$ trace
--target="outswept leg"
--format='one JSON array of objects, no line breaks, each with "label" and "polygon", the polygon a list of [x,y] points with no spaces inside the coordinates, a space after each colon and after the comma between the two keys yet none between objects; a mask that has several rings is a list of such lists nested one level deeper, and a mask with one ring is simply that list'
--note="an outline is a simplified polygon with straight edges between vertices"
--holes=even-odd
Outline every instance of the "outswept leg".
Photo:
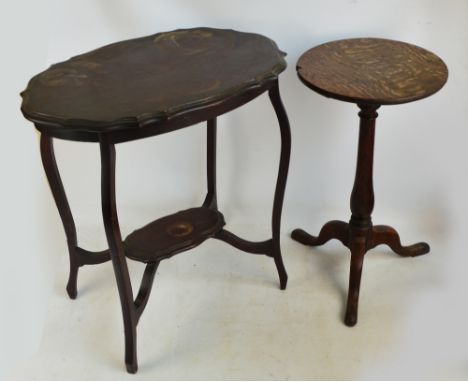
[{"label": "outswept leg", "polygon": [[120,231],[116,206],[115,185],[115,147],[113,143],[107,141],[105,137],[101,137],[100,143],[101,157],[101,187],[102,209],[103,218],[106,235],[109,247],[121,303],[124,324],[125,338],[125,362],[128,373],[136,373],[138,368],[136,349],[136,326],[138,321],[134,302],[131,284]]},{"label": "outswept leg", "polygon": [[54,152],[52,137],[41,133],[40,142],[40,149],[43,166],[57,207],[63,224],[67,240],[70,264],[70,270],[69,277],[66,289],[68,294],[71,299],[77,298],[77,279],[78,269],[80,265],[76,251],[77,247],[77,241],[76,228],[63,185],[57,165]]},{"label": "outswept leg", "polygon": [[[288,172],[291,147],[291,136],[288,118],[280,97],[278,81],[275,82],[269,91],[269,97],[274,109],[279,122],[281,138],[281,149],[279,167],[274,198],[272,216],[272,239],[260,242],[253,242],[245,240],[224,229],[219,231],[214,237],[227,243],[239,249],[250,253],[259,254],[263,254],[274,258],[280,281],[280,288],[285,290],[288,278],[282,258],[280,244],[280,232],[282,208]],[[208,191],[203,206],[209,208],[217,209],[216,194],[216,119],[208,120],[207,129],[207,169]]]},{"label": "outswept leg", "polygon": [[402,246],[397,231],[391,227],[383,225],[373,226],[371,215],[374,207],[373,172],[373,160],[375,133],[375,125],[378,115],[377,110],[379,105],[371,105],[359,104],[360,128],[356,171],[354,184],[351,196],[350,205],[352,214],[349,223],[338,221],[331,221],[325,224],[317,237],[310,235],[302,229],[296,229],[291,233],[292,238],[305,245],[316,246],[324,244],[332,239],[339,239],[351,252],[350,277],[345,322],[346,326],[354,326],[357,322],[360,284],[364,257],[367,251],[381,244],[385,244],[402,257],[410,257],[422,255],[429,252],[429,245],[425,243],[419,243],[409,246]]},{"label": "outswept leg", "polygon": [[384,244],[388,245],[394,252],[403,257],[414,257],[426,254],[431,250],[428,244],[424,242],[422,242],[407,246],[402,246],[398,232],[393,228],[389,226],[383,225],[377,225],[373,226],[367,245],[367,249],[369,250],[379,245]]},{"label": "outswept leg", "polygon": [[366,250],[366,236],[365,235],[354,235],[350,243],[351,257],[350,269],[349,284],[347,304],[345,318],[345,324],[348,326],[354,326],[357,322],[358,307],[360,287],[361,277],[364,257]]},{"label": "outswept leg", "polygon": [[349,238],[349,234],[348,223],[342,221],[336,220],[327,222],[320,231],[319,235],[315,237],[309,234],[305,231],[301,229],[296,229],[291,233],[291,237],[295,240],[305,245],[313,246],[317,246],[322,245],[328,242],[329,240],[334,239],[340,240],[347,248],[348,246]]},{"label": "outswept leg", "polygon": [[142,280],[139,291],[134,303],[136,311],[137,321],[138,322],[145,308],[149,298],[154,281],[155,274],[159,265],[159,261],[151,263],[147,264],[143,275]]},{"label": "outswept leg", "polygon": [[277,116],[279,124],[281,136],[281,150],[278,174],[274,198],[272,217],[273,251],[273,255],[279,276],[280,280],[280,287],[283,291],[286,287],[288,277],[284,265],[281,253],[280,240],[280,233],[282,209],[288,173],[291,148],[291,136],[288,118],[280,96],[278,81],[276,81],[269,91],[269,97]]}]

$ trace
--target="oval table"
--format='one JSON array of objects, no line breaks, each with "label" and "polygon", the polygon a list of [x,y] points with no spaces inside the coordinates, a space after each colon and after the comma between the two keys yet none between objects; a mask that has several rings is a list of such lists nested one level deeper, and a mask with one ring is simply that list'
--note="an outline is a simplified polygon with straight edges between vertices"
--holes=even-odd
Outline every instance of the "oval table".
[{"label": "oval table", "polygon": [[[129,373],[137,372],[136,337],[137,324],[148,300],[156,270],[160,261],[192,248],[211,238],[222,240],[245,252],[266,255],[274,259],[279,274],[281,290],[286,288],[287,279],[280,248],[280,232],[281,214],[290,156],[290,131],[287,116],[280,98],[278,76],[286,67],[284,55],[272,40],[260,35],[220,29],[198,28],[172,31],[112,44],[54,65],[31,79],[23,94],[22,112],[27,119],[33,122],[41,134],[40,145],[43,164],[67,237],[70,261],[70,273],[66,291],[73,300],[77,295],[77,275],[79,267],[88,264],[97,264],[112,260],[122,308],[125,333],[125,362]],[[247,241],[224,229],[224,219],[217,206],[216,179],[216,117],[243,105],[267,91],[279,122],[281,137],[281,151],[272,216],[272,238],[261,242]],[[123,241],[120,233],[115,194],[115,144],[167,133],[207,120],[207,195],[202,205],[161,218],[135,231]],[[59,173],[53,151],[53,138],[87,142],[99,142],[101,155],[101,179],[102,213],[109,249],[101,252],[90,252],[78,246],[75,225]],[[134,300],[127,264],[127,257],[146,264],[139,292]]]}]

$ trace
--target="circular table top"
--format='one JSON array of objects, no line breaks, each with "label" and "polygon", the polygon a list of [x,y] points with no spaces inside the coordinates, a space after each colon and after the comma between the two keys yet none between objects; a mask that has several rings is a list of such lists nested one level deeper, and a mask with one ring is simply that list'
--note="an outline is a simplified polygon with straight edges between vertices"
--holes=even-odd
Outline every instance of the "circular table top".
[{"label": "circular table top", "polygon": [[[177,30],[111,44],[54,65],[32,78],[23,94],[22,110],[25,117],[42,126],[52,125],[57,128],[98,133],[124,128],[163,125],[169,119],[184,114],[188,125],[190,121],[187,115],[241,94],[274,79],[286,68],[285,53],[281,52],[273,41],[261,35],[227,30],[203,28]],[[205,120],[199,115],[198,120]]]},{"label": "circular table top", "polygon": [[430,96],[442,88],[448,77],[448,69],[444,62],[436,55],[417,46],[402,42],[392,40],[373,38],[357,38],[329,42],[310,49],[301,56],[297,64],[297,69],[299,77],[305,85],[325,96],[355,103],[385,105],[406,103]]}]

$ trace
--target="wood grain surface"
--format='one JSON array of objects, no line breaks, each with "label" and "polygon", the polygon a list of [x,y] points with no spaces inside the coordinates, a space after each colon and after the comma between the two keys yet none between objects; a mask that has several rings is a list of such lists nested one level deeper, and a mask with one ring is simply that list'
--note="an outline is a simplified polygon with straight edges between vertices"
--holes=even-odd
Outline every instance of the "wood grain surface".
[{"label": "wood grain surface", "polygon": [[407,43],[391,40],[372,38],[360,38],[332,41],[313,48],[303,54],[296,65],[299,77],[305,85],[325,96],[356,103],[384,105],[406,103],[430,96],[442,88],[448,77],[448,69],[444,62],[436,55],[424,49]]},{"label": "wood grain surface", "polygon": [[126,256],[134,260],[147,263],[150,262],[156,262],[197,246],[207,239],[213,236],[222,229],[225,224],[223,215],[218,211],[203,207],[188,209],[156,220],[133,232],[125,239],[124,244]]},{"label": "wood grain surface", "polygon": [[260,35],[220,29],[198,28],[178,30],[115,43],[72,58],[64,62],[53,65],[47,70],[32,78],[23,94],[22,113],[33,122],[98,132],[104,132],[120,125],[142,127],[149,120],[157,123],[185,111],[195,110],[243,92],[277,76],[286,66],[284,55],[272,40]]}]

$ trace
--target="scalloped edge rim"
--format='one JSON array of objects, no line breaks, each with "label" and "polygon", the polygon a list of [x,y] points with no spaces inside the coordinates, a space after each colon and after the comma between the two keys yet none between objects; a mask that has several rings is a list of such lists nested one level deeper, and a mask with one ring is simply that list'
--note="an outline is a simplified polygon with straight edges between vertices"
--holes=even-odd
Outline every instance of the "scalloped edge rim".
[{"label": "scalloped edge rim", "polygon": [[[81,54],[73,56],[66,60],[50,65],[49,68],[31,78],[26,88],[20,94],[23,100],[21,110],[25,118],[36,124],[57,127],[61,127],[76,131],[96,133],[100,133],[102,128],[107,128],[107,132],[130,128],[140,128],[157,124],[201,108],[208,107],[218,102],[238,96],[245,92],[255,88],[264,86],[265,84],[278,78],[278,75],[287,68],[287,63],[284,58],[287,54],[279,49],[275,41],[263,35],[249,32],[242,32],[231,29],[210,28],[206,27],[201,27],[197,28],[182,28],[171,31],[161,32],[151,35],[114,42]],[[163,34],[189,30],[210,30],[225,31],[258,36],[266,39],[271,43],[278,53],[279,62],[271,68],[269,72],[257,78],[250,79],[220,94],[209,97],[201,101],[194,101],[155,113],[147,113],[136,116],[131,116],[119,118],[114,120],[101,122],[90,120],[85,120],[55,117],[45,114],[32,111],[28,111],[24,104],[31,83],[40,75],[54,66],[68,61],[103,48],[133,40],[149,38],[156,38]]]}]

